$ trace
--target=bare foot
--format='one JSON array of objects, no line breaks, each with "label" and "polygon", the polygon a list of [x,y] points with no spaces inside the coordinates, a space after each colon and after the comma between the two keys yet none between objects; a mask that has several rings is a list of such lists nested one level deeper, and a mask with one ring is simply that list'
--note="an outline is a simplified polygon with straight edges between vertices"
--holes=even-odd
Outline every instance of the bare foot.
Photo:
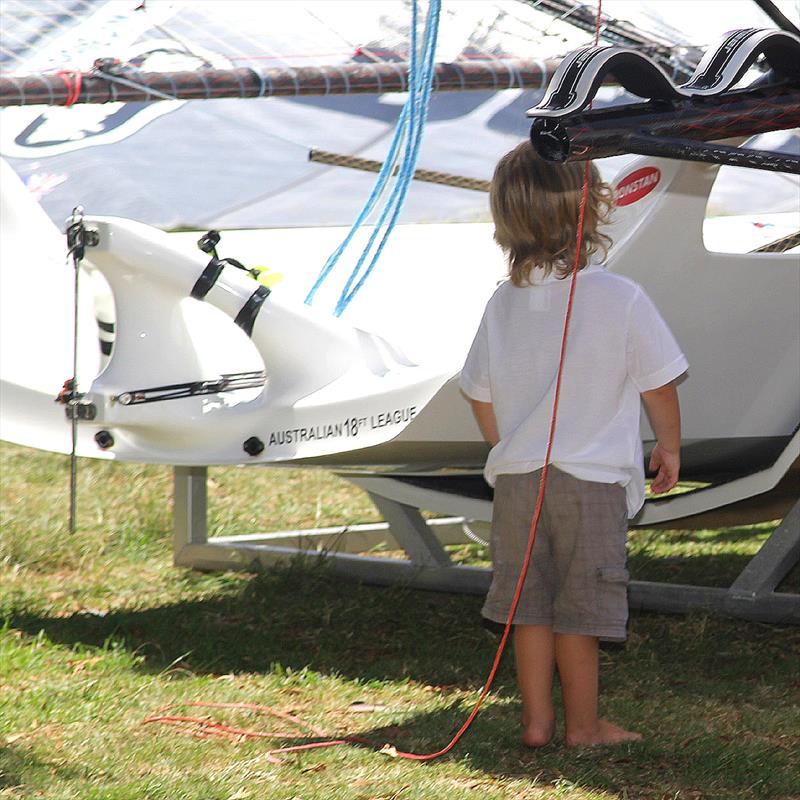
[{"label": "bare foot", "polygon": [[541,724],[529,723],[524,726],[522,741],[524,745],[530,748],[537,748],[546,746],[552,740],[555,730],[555,721],[553,720]]},{"label": "bare foot", "polygon": [[642,735],[622,728],[604,719],[598,719],[596,726],[593,730],[567,733],[566,738],[567,745],[581,747],[603,745],[610,745],[642,740]]}]

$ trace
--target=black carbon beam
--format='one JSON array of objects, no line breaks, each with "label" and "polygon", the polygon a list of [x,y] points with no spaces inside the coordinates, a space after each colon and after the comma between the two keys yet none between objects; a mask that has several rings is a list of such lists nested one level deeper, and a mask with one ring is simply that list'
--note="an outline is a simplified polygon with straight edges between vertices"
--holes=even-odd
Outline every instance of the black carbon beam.
[{"label": "black carbon beam", "polygon": [[642,155],[743,167],[794,174],[800,174],[800,156],[777,152],[734,147],[712,142],[708,143],[677,139],[656,137],[640,134],[629,134],[625,141],[626,152]]},{"label": "black carbon beam", "polygon": [[734,137],[751,136],[770,131],[789,129],[800,126],[800,87],[784,82],[779,84],[752,89],[729,92],[717,96],[666,101],[652,101],[559,117],[535,117],[531,129],[531,141],[538,154],[546,160],[559,163],[607,157],[631,152],[670,158],[704,161],[796,173],[800,162],[796,156],[715,145],[714,141]]}]

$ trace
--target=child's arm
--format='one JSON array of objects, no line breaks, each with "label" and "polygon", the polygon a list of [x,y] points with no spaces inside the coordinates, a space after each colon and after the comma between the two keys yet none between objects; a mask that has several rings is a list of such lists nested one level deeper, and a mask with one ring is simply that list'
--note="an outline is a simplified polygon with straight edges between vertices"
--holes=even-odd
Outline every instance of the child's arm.
[{"label": "child's arm", "polygon": [[656,389],[643,392],[641,396],[657,439],[657,443],[651,454],[649,469],[657,472],[650,489],[655,493],[662,493],[671,489],[678,480],[680,461],[680,449],[681,429],[679,404],[676,386],[673,381]]},{"label": "child's arm", "polygon": [[492,403],[480,401],[470,398],[471,407],[482,434],[488,443],[492,446],[496,445],[500,439],[497,427],[497,424]]}]

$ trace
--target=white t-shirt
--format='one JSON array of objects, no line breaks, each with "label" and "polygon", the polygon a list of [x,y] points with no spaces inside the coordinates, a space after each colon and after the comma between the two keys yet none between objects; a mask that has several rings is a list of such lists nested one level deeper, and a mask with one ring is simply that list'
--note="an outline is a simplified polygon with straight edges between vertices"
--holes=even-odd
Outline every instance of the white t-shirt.
[{"label": "white t-shirt", "polygon": [[[640,425],[640,393],[663,386],[686,371],[688,363],[664,320],[642,288],[628,278],[606,271],[603,266],[590,264],[578,274],[567,342],[551,464],[580,479],[625,485],[629,516],[634,516],[644,503],[645,484]],[[500,285],[488,303],[461,375],[460,386],[468,397],[493,404],[501,441],[489,453],[484,474],[492,486],[498,474],[530,472],[544,465],[571,276],[562,280],[534,269],[532,286],[516,287],[508,280]]]}]

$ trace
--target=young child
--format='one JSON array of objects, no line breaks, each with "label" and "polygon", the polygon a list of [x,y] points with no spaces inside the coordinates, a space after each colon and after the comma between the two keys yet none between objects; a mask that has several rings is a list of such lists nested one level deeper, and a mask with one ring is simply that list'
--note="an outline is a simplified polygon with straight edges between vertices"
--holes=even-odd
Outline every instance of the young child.
[{"label": "young child", "polygon": [[[601,264],[611,240],[598,229],[606,221],[613,203],[612,192],[592,166],[554,439],[543,504],[529,569],[515,617],[514,642],[518,681],[523,705],[523,742],[531,748],[546,745],[554,735],[555,717],[552,696],[554,668],[558,669],[563,698],[567,744],[580,746],[617,743],[642,738],[598,716],[598,639],[625,640],[627,614],[626,523],[643,505],[645,490],[642,447],[639,433],[641,397],[658,440],[648,466],[657,472],[651,490],[664,493],[676,484],[679,469],[680,413],[674,380],[688,368],[687,361],[650,299],[634,281],[606,271]],[[491,542],[494,575],[482,614],[495,622],[506,623],[528,541],[546,452],[564,322],[577,243],[577,230],[585,170],[583,163],[547,164],[526,141],[502,158],[495,171],[490,197],[496,240],[508,257],[510,280],[502,283],[489,301],[462,372],[461,388],[470,400],[481,431],[492,447],[484,470],[487,481],[495,487]]]}]

